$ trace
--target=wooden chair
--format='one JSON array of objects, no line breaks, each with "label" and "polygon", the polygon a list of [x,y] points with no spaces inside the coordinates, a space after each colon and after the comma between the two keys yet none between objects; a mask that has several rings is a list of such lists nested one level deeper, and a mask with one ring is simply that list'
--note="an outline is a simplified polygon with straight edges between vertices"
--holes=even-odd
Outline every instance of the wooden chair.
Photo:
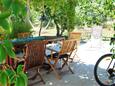
[{"label": "wooden chair", "polygon": [[89,48],[102,48],[103,44],[102,43],[102,28],[103,30],[102,26],[95,26],[90,30],[92,30],[91,33],[91,37],[89,41]]},{"label": "wooden chair", "polygon": [[69,35],[68,39],[75,39],[77,41],[74,52],[72,53],[74,53],[73,57],[69,58],[71,61],[72,63],[73,61],[73,60],[75,57],[76,55],[78,57],[76,53],[77,51],[78,46],[80,43],[81,36],[81,32],[70,32]]},{"label": "wooden chair", "polygon": [[25,53],[25,57],[24,55],[25,59],[24,64],[24,69],[25,73],[28,69],[35,67],[36,72],[35,76],[30,79],[32,79],[36,77],[36,75],[39,75],[41,79],[40,82],[41,80],[44,84],[45,82],[43,79],[41,74],[40,73],[40,69],[43,64],[45,60],[44,58],[45,54],[45,46],[47,42],[45,41],[33,41],[31,42],[26,44]]},{"label": "wooden chair", "polygon": [[75,40],[80,41],[81,33],[82,32],[70,32],[69,35],[69,39],[77,39]]},{"label": "wooden chair", "polygon": [[[63,69],[64,66],[67,65],[72,74],[74,73],[70,67],[68,63],[68,59],[71,55],[72,51],[73,52],[75,44],[76,44],[76,40],[64,40],[63,39],[62,44],[60,51],[57,53],[53,53],[53,49],[51,55],[48,55],[47,58],[49,64],[54,72],[55,72],[57,79],[61,79],[61,77],[57,71],[56,70],[56,63],[57,65],[60,60],[64,61],[63,62],[61,69]],[[52,62],[53,62],[53,63],[52,64]]]}]

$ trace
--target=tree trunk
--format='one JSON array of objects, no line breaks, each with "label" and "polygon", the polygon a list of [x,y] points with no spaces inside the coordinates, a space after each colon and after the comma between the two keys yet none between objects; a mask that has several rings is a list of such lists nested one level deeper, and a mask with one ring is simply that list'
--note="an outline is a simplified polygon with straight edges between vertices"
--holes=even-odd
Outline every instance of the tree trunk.
[{"label": "tree trunk", "polygon": [[55,22],[57,32],[56,35],[58,38],[60,35],[60,29],[58,24],[56,20],[54,18],[54,24]]},{"label": "tree trunk", "polygon": [[41,21],[39,32],[39,36],[41,36],[41,33],[43,21]]},{"label": "tree trunk", "polygon": [[64,32],[67,28],[63,27],[62,29],[61,27],[61,31],[60,36],[62,36]]}]

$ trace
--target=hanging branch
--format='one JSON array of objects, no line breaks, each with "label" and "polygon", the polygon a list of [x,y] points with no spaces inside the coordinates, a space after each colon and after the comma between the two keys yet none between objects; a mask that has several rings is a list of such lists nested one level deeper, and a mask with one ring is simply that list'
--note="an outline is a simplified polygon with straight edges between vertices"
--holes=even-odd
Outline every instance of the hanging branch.
[{"label": "hanging branch", "polygon": [[33,28],[35,28],[31,21],[30,20],[30,0],[27,0],[27,19],[32,27]]}]

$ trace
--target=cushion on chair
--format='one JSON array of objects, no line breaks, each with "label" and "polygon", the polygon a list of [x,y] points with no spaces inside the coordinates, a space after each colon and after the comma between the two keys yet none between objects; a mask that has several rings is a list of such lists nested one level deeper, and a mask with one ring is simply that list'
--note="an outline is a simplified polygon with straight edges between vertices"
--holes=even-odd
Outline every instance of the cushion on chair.
[{"label": "cushion on chair", "polygon": [[[64,55],[60,55],[59,59],[66,58],[68,57],[68,54],[62,54]],[[57,58],[58,57],[58,53],[54,53],[53,56],[53,58]],[[48,58],[49,58],[52,56],[50,55],[45,56]]]}]

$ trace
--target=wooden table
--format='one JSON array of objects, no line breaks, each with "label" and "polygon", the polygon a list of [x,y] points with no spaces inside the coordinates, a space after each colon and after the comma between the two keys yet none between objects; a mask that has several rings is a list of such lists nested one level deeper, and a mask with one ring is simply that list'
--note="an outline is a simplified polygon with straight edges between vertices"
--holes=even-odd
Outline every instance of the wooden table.
[{"label": "wooden table", "polygon": [[[26,43],[30,42],[35,40],[48,40],[48,42],[60,41],[65,39],[64,37],[56,37],[56,36],[37,36],[37,37],[26,37],[26,38],[18,38],[18,39],[11,40],[12,43],[12,42],[15,48],[15,53],[19,54],[20,52],[24,53],[23,50],[25,48],[24,46],[25,46]],[[13,62],[12,62],[12,59],[9,58],[7,59],[8,64],[12,64]],[[50,49],[51,50],[51,49]],[[49,52],[49,51],[48,52]],[[50,54],[50,53],[49,53]]]}]

